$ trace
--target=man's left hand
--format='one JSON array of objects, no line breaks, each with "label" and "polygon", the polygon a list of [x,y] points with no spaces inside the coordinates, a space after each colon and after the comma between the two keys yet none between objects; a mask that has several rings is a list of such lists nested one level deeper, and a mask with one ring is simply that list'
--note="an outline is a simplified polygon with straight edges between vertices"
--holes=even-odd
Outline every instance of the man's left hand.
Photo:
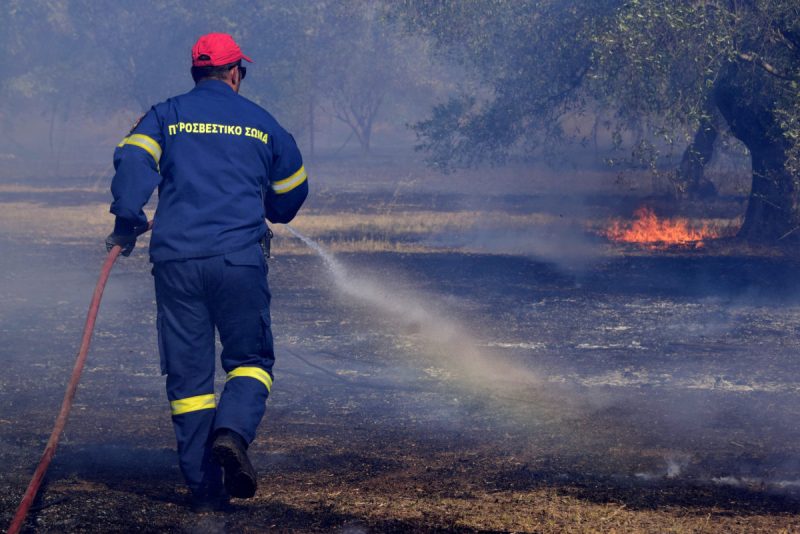
[{"label": "man's left hand", "polygon": [[112,232],[112,233],[108,235],[105,242],[107,251],[110,252],[114,246],[121,246],[121,255],[126,257],[130,255],[134,248],[136,243],[137,235],[135,234],[117,234]]}]

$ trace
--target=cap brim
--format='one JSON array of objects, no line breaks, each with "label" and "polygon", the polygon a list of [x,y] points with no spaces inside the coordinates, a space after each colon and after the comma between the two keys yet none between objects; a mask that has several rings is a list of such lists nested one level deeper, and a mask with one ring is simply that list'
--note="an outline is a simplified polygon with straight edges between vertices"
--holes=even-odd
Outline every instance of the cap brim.
[{"label": "cap brim", "polygon": [[242,55],[242,59],[243,59],[251,63],[253,63],[253,60],[249,57],[243,54]]}]

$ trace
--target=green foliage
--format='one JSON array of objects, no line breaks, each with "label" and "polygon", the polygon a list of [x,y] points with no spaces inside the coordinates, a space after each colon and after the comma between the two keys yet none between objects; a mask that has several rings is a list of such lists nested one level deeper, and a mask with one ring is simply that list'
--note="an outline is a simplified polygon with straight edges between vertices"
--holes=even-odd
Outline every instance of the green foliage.
[{"label": "green foliage", "polygon": [[566,2],[559,0],[473,0],[469,2],[404,0],[394,4],[395,13],[411,30],[433,38],[445,59],[457,61],[473,71],[486,88],[483,94],[465,94],[454,97],[453,101],[436,109],[432,118],[415,125],[421,140],[420,148],[427,150],[433,163],[444,168],[456,164],[472,164],[482,159],[501,160],[514,150],[531,151],[546,140],[557,141],[564,138],[561,119],[571,113],[579,113],[586,108],[588,95],[584,89],[584,82],[592,64],[592,32],[618,2],[611,0],[589,0],[585,2]]},{"label": "green foliage", "polygon": [[792,165],[797,165],[800,142],[798,95],[800,68],[800,7],[795,0],[755,0],[746,2],[677,0],[645,0],[572,2],[537,0],[399,1],[395,11],[412,31],[433,37],[444,57],[454,58],[473,69],[488,89],[483,97],[457,95],[450,103],[437,107],[431,118],[416,125],[421,147],[429,152],[430,161],[438,165],[470,165],[481,159],[498,159],[521,149],[530,150],[543,142],[554,146],[564,141],[563,117],[588,112],[609,116],[612,137],[622,144],[624,132],[639,129],[646,133],[633,148],[635,157],[652,162],[673,144],[685,145],[702,119],[713,113],[715,88],[731,71],[731,65],[742,65],[736,83],[743,94],[756,87],[773,95],[773,110],[781,119],[780,139],[765,139],[774,143],[788,142]]}]

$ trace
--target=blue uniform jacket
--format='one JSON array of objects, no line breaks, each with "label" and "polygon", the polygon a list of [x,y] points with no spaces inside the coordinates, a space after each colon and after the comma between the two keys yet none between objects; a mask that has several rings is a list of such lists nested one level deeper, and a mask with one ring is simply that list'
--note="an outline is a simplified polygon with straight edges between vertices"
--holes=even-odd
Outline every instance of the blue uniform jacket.
[{"label": "blue uniform jacket", "polygon": [[143,208],[157,186],[159,191],[159,200],[154,219],[149,259],[154,262],[212,256],[240,250],[262,239],[267,229],[265,218],[274,223],[287,223],[294,217],[308,194],[307,176],[295,140],[266,110],[238,94],[223,81],[205,80],[188,93],[170,99],[153,107],[120,143],[114,153],[115,174],[111,187],[114,200],[109,211],[116,215],[115,233],[130,234],[147,223]]}]

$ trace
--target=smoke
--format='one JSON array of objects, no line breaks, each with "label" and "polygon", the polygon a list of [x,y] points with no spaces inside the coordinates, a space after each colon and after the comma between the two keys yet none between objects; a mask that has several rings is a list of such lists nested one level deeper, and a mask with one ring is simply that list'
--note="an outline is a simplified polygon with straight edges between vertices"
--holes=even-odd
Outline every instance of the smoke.
[{"label": "smoke", "polygon": [[493,221],[491,216],[487,216],[478,227],[461,232],[453,232],[433,234],[425,242],[427,246],[459,249],[472,252],[523,256],[537,259],[554,265],[565,271],[583,271],[602,257],[602,249],[597,237],[590,235],[582,225],[558,218],[553,224],[539,224],[522,228],[504,226],[498,221]]},{"label": "smoke", "polygon": [[658,472],[639,472],[635,474],[635,477],[641,480],[649,481],[663,479],[675,479],[681,476],[688,466],[692,456],[685,454],[670,454],[665,456],[665,467],[664,471]]}]

